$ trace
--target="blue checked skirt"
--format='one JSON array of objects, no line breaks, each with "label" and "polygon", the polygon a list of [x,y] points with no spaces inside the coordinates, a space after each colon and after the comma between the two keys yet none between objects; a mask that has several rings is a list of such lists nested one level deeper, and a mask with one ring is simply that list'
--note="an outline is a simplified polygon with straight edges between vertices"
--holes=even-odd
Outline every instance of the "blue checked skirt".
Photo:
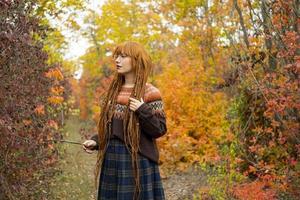
[{"label": "blue checked skirt", "polygon": [[[104,156],[100,178],[98,191],[97,200],[133,200],[134,190],[134,176],[133,169],[131,163],[131,157],[123,141],[116,138],[111,138],[107,150]],[[163,186],[161,180],[158,164],[139,154],[138,154],[141,189],[140,200],[164,200],[165,198]]]}]

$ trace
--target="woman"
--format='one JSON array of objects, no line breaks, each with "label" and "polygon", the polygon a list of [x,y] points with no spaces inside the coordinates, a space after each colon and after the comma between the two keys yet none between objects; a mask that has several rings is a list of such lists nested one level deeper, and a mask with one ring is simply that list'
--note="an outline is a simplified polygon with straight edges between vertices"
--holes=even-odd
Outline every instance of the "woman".
[{"label": "woman", "polygon": [[159,90],[147,81],[148,76],[152,69],[152,65],[151,58],[140,44],[135,42],[126,42],[117,46],[113,54],[116,65],[116,72],[110,85],[102,107],[98,124],[98,134],[94,135],[90,140],[86,140],[83,144],[83,149],[90,154],[94,150],[98,150],[95,181],[98,189],[97,199],[138,200],[136,199],[149,200],[165,199],[164,191],[161,179],[158,165],[159,157],[159,152],[157,148],[156,139],[164,135],[167,131],[165,114],[163,108],[162,98]]}]

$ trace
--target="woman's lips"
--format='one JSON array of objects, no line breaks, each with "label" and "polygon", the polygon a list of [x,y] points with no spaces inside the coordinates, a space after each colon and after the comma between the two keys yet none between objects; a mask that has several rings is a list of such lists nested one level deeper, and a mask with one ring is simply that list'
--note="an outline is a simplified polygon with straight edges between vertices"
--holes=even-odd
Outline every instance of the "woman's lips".
[{"label": "woman's lips", "polygon": [[122,67],[118,65],[117,64],[117,69],[120,69]]}]

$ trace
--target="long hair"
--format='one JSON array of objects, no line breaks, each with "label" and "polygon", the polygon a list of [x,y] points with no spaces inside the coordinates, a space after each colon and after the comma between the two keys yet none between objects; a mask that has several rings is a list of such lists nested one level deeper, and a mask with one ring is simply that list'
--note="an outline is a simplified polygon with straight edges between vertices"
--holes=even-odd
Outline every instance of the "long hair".
[{"label": "long hair", "polygon": [[[99,148],[96,165],[95,178],[96,178],[95,183],[96,188],[98,188],[99,175],[101,170],[105,152],[108,146],[109,140],[111,133],[111,122],[113,115],[116,102],[116,98],[121,89],[121,88],[125,81],[124,75],[115,72],[114,76],[103,102],[98,124]],[[135,84],[130,97],[140,100],[144,95],[148,77],[153,67],[150,56],[140,44],[136,42],[129,41],[118,45],[115,49],[112,55],[114,59],[120,54],[124,54],[131,57],[132,68],[135,72],[136,75],[135,80]],[[134,170],[135,184],[134,199],[138,199],[140,191],[139,168],[138,157],[140,133],[139,130],[139,122],[137,117],[133,111],[129,110],[129,106],[126,107],[123,124],[124,136],[124,140],[126,147],[130,153],[132,160],[132,166]]]}]

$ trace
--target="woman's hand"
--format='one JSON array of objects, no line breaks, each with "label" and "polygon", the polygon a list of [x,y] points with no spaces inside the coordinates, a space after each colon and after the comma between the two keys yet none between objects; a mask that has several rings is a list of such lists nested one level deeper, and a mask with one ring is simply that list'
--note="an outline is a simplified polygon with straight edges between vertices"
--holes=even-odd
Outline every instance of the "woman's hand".
[{"label": "woman's hand", "polygon": [[91,154],[92,153],[93,153],[95,148],[97,144],[94,140],[86,140],[82,145],[84,146],[82,146],[83,148],[86,152]]},{"label": "woman's hand", "polygon": [[144,103],[143,99],[141,97],[141,101],[138,100],[130,97],[129,100],[129,106],[130,110],[135,111]]}]

